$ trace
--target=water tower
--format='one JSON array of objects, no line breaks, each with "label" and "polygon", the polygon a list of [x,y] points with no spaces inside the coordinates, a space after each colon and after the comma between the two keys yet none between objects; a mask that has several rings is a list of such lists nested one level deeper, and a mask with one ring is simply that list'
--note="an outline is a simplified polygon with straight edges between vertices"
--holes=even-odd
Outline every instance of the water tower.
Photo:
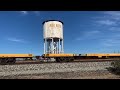
[{"label": "water tower", "polygon": [[58,20],[46,20],[48,21],[44,21],[43,24],[43,31],[44,45],[44,54],[57,54],[64,53],[63,46],[63,22]]}]

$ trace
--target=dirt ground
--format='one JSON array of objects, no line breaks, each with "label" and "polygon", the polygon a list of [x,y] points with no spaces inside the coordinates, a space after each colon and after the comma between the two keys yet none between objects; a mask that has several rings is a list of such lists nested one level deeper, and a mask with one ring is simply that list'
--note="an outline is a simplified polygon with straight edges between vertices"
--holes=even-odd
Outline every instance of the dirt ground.
[{"label": "dirt ground", "polygon": [[18,75],[12,76],[0,76],[0,79],[120,79],[120,76],[116,75],[113,74],[107,71],[85,71],[87,72],[83,71],[77,71],[75,72],[66,72],[52,73],[37,74],[26,75],[22,75],[16,76]]}]

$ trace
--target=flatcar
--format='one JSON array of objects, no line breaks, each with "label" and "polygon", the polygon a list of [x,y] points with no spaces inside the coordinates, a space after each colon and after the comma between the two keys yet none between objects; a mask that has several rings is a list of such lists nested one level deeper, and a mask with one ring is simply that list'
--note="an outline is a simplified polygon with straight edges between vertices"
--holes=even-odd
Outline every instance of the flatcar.
[{"label": "flatcar", "polygon": [[15,63],[17,59],[30,60],[35,60],[39,61],[37,60],[41,61],[48,60],[52,58],[54,58],[56,62],[71,62],[75,60],[81,60],[94,59],[92,60],[101,59],[108,59],[119,58],[120,60],[120,54],[114,54],[116,53],[110,54],[98,54],[100,53],[96,54],[92,53],[94,54],[44,54],[41,56],[35,56],[32,54],[0,54],[0,64],[14,64]]},{"label": "flatcar", "polygon": [[74,59],[74,54],[43,54],[42,57],[45,58],[53,58],[57,61],[55,62],[60,62],[67,61],[65,62],[69,61],[73,61]]},{"label": "flatcar", "polygon": [[66,62],[75,61],[73,60],[80,59],[78,60],[82,59],[86,60],[87,59],[94,59],[92,60],[99,59],[107,59],[120,58],[120,54],[116,54],[114,53],[112,54],[43,54],[42,57],[45,58],[55,58],[56,62],[64,62],[62,61]]},{"label": "flatcar", "polygon": [[16,61],[16,59],[21,58],[25,60],[29,59],[32,60],[33,56],[33,54],[0,54],[0,64],[14,64]]}]

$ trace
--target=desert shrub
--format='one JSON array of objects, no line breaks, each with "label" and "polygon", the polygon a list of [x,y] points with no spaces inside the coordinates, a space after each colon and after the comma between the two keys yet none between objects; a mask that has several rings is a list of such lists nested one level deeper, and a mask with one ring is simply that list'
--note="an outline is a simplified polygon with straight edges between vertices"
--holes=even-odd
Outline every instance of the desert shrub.
[{"label": "desert shrub", "polygon": [[109,71],[115,74],[116,74],[120,75],[120,60],[116,60],[118,61],[112,61],[111,63],[111,67],[107,68]]}]

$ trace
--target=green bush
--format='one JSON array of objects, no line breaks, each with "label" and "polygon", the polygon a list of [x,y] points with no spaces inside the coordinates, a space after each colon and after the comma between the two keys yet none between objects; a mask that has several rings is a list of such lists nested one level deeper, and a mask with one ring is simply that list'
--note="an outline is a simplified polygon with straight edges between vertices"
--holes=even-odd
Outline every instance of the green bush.
[{"label": "green bush", "polygon": [[113,61],[111,64],[112,67],[115,68],[120,68],[120,61],[119,60],[117,61]]},{"label": "green bush", "polygon": [[115,74],[119,74],[120,76],[120,60],[116,61],[111,62],[111,67],[107,68],[109,71]]}]

